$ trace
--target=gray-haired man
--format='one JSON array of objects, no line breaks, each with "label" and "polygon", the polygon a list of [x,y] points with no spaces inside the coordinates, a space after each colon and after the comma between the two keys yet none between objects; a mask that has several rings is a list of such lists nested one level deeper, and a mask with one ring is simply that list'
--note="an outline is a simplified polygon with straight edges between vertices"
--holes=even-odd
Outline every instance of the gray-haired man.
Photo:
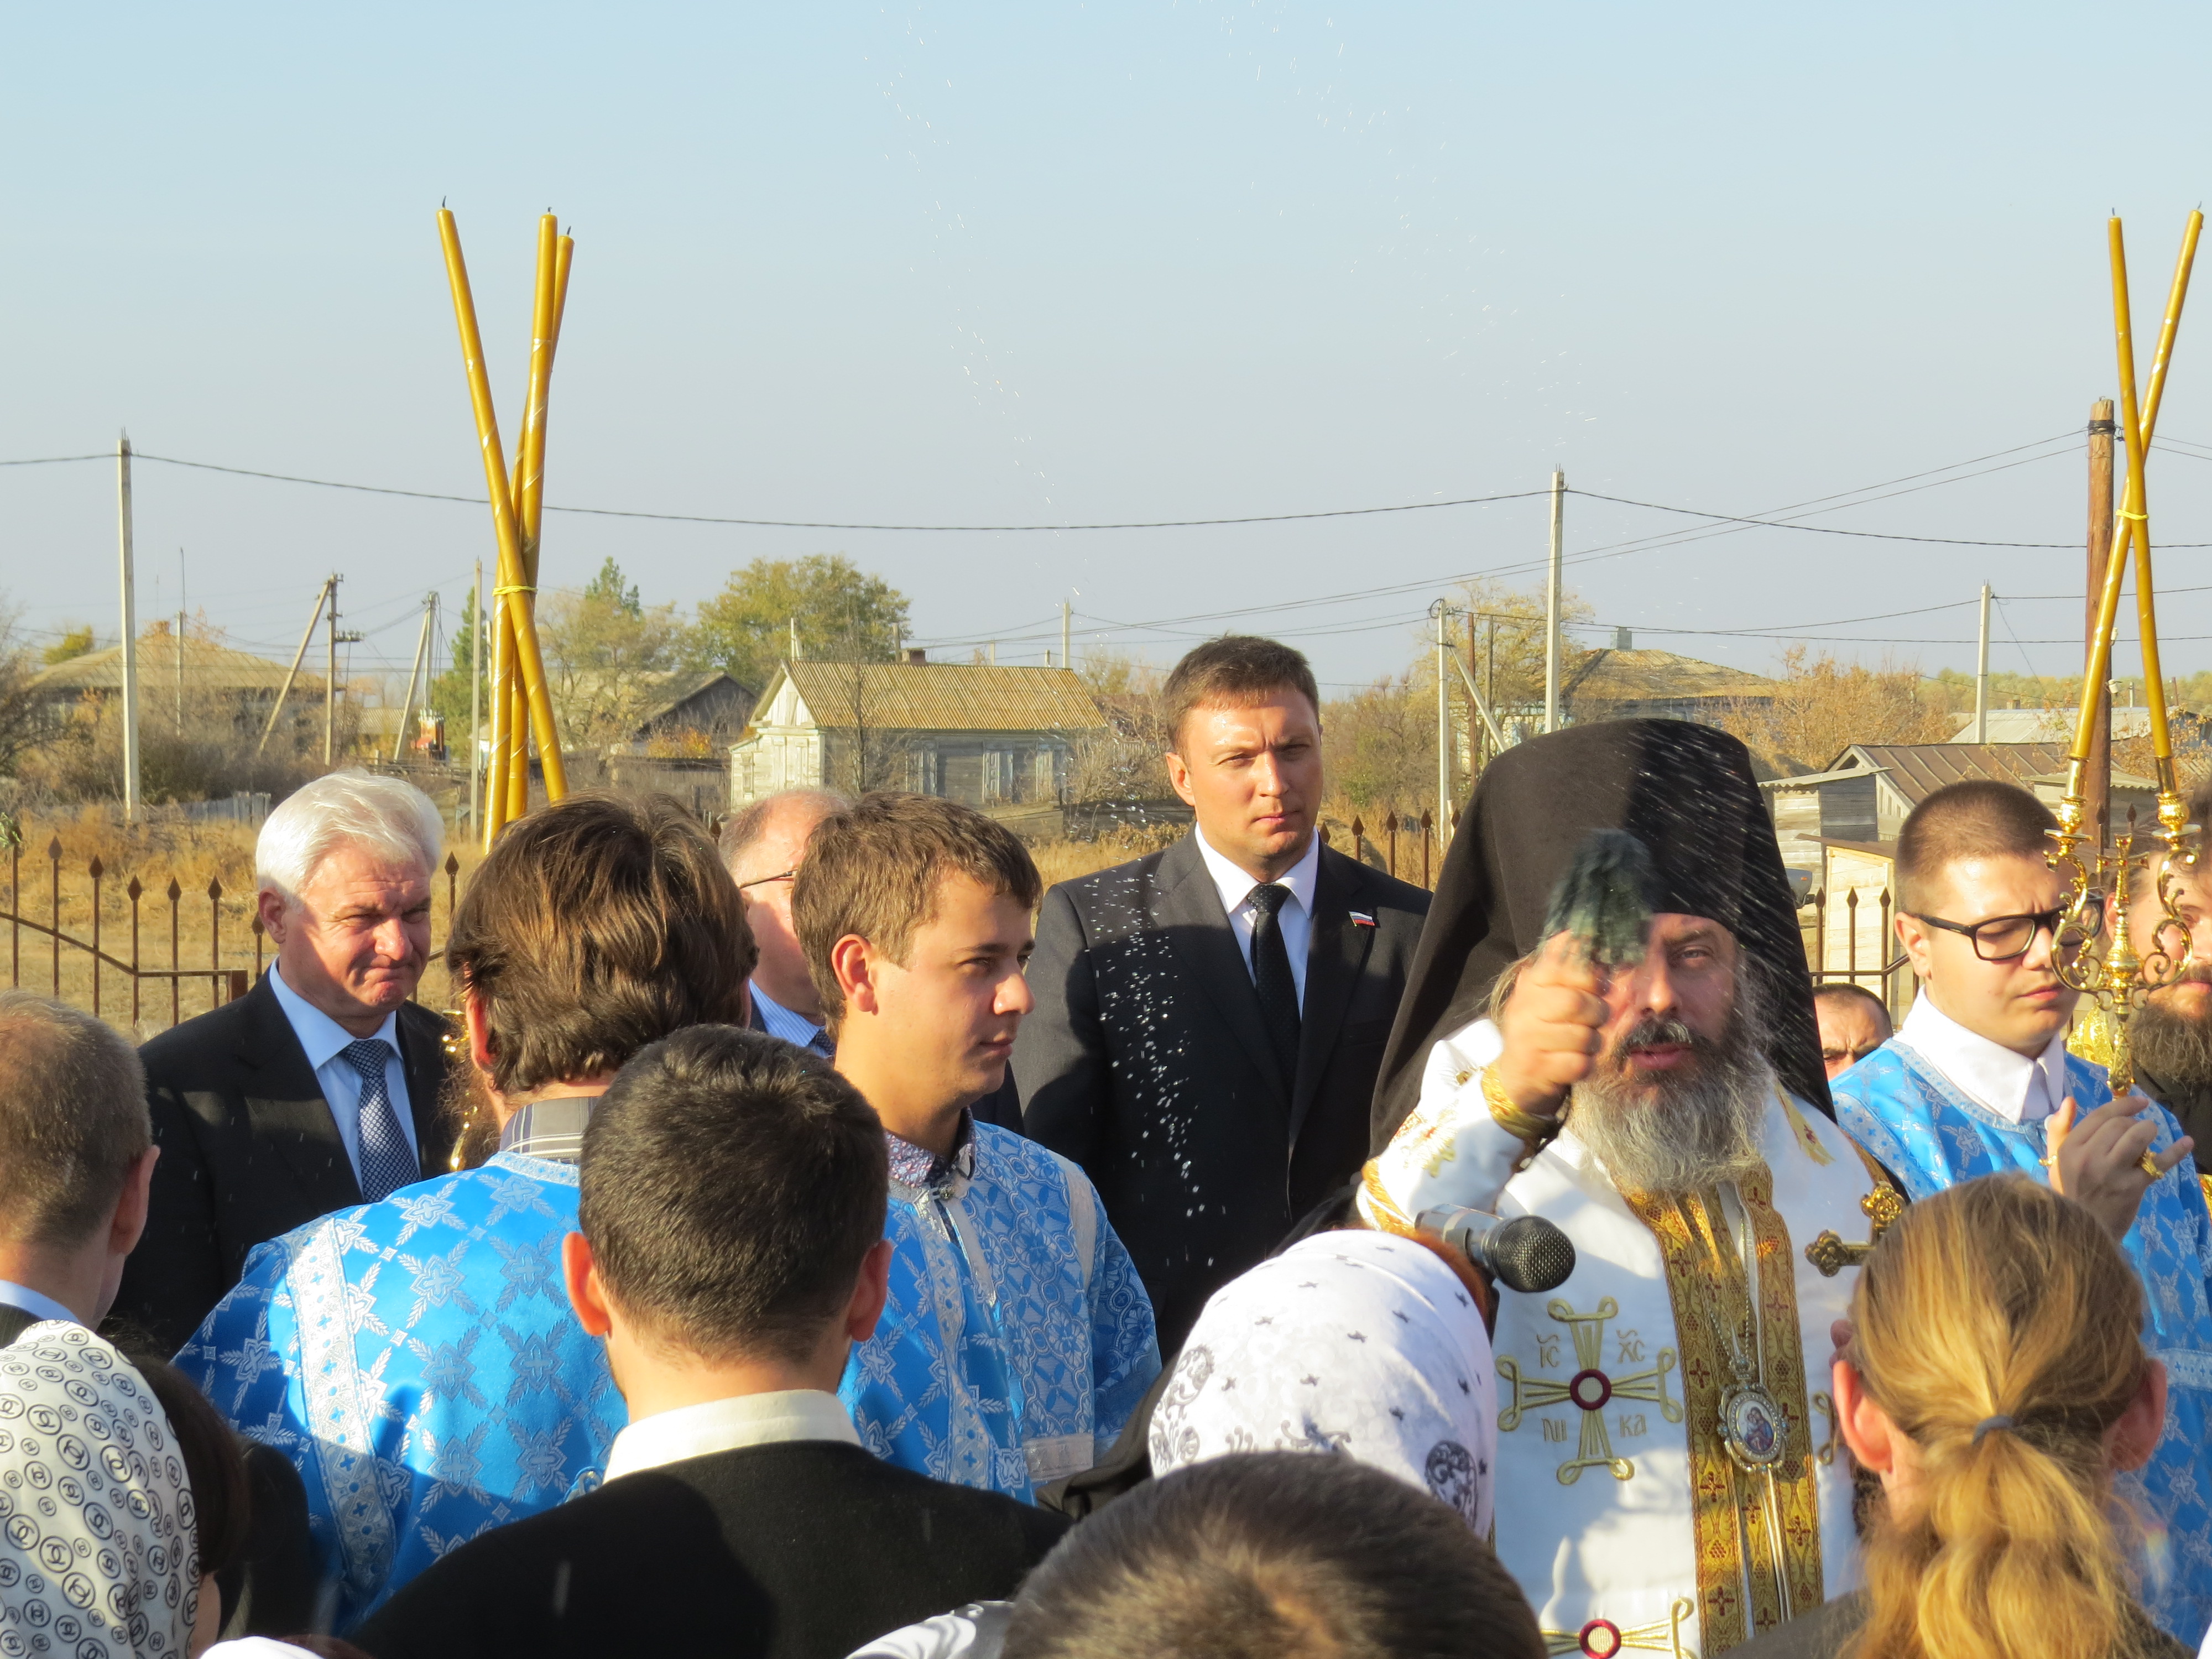
[{"label": "gray-haired man", "polygon": [[238,1278],[252,1248],[327,1212],[381,1198],[445,1164],[453,1131],[440,1112],[446,1021],[410,1000],[428,958],[432,877],[443,845],[438,811],[419,790],[401,781],[349,772],[325,775],[286,798],[262,827],[256,854],[258,913],[277,952],[274,967],[244,999],[191,1019],[143,1048],[155,1144],[161,1147],[145,1238],[127,1265],[116,1308],[173,1348],[183,1343]]}]

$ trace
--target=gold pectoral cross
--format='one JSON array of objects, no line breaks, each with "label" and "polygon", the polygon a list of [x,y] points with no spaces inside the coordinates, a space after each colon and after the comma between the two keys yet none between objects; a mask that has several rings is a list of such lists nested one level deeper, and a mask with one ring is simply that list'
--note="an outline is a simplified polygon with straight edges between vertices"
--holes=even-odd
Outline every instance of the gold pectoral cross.
[{"label": "gold pectoral cross", "polygon": [[1832,1230],[1824,1230],[1804,1249],[1806,1259],[1824,1276],[1832,1278],[1844,1268],[1862,1267],[1884,1231],[1901,1216],[1905,1203],[1896,1189],[1886,1182],[1880,1182],[1860,1200],[1860,1207],[1869,1221],[1869,1237],[1863,1243],[1848,1243]]}]

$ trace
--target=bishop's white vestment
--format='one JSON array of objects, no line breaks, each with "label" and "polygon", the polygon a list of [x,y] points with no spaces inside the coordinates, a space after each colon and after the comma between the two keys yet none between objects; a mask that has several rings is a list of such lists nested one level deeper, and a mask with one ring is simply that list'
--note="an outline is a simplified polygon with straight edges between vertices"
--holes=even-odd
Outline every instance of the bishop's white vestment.
[{"label": "bishop's white vestment", "polygon": [[1569,1127],[1535,1156],[1495,1121],[1481,1093],[1481,1071],[1502,1048],[1496,1026],[1482,1019],[1435,1043],[1425,1065],[1419,1105],[1369,1170],[1359,1203],[1370,1224],[1400,1229],[1425,1209],[1449,1205],[1547,1218],[1566,1232],[1578,1256],[1572,1275],[1552,1292],[1522,1295],[1501,1288],[1494,1346],[1499,1409],[1494,1547],[1535,1608],[1552,1654],[1715,1656],[1856,1585],[1850,1472],[1831,1396],[1832,1322],[1845,1314],[1856,1273],[1840,1248],[1869,1238],[1865,1200],[1880,1182],[1848,1138],[1824,1115],[1776,1089],[1765,1119],[1763,1174],[1680,1200],[1624,1194]]}]

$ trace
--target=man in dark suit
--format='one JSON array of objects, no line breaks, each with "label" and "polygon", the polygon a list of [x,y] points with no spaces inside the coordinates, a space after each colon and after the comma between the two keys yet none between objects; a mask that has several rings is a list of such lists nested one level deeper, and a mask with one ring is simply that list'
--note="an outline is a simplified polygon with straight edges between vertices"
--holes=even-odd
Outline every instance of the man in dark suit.
[{"label": "man in dark suit", "polygon": [[1232,635],[1196,647],[1172,671],[1165,687],[1170,782],[1196,813],[1195,830],[1168,850],[1053,888],[1045,896],[1028,978],[1037,1007],[1023,1024],[1013,1057],[1028,1133],[1085,1169],[1154,1301],[1163,1353],[1173,1352],[1211,1293],[1263,1257],[1299,1216],[1349,1179],[1364,1162],[1373,1085],[1430,896],[1318,844],[1315,818],[1323,791],[1317,687],[1303,655],[1273,641]]},{"label": "man in dark suit", "polygon": [[757,1032],[697,1025],[647,1047],[626,1065],[593,1115],[582,1149],[580,1232],[568,1235],[562,1264],[569,1295],[586,1330],[603,1337],[631,1420],[614,1442],[605,1486],[448,1553],[401,1590],[353,1638],[380,1659],[482,1659],[641,1654],[803,1659],[848,1654],[875,1637],[969,1601],[1007,1596],[1067,1527],[1065,1519],[995,1493],[947,1485],[884,1462],[863,1448],[835,1391],[852,1343],[869,1338],[885,1304],[892,1246],[884,1237],[890,1160],[881,1123],[857,1091],[819,1058]]},{"label": "man in dark suit", "polygon": [[338,772],[312,782],[282,802],[262,827],[256,850],[258,914],[277,951],[275,965],[243,999],[185,1022],[143,1048],[157,1161],[146,1234],[127,1265],[115,1310],[150,1330],[166,1351],[179,1347],[240,1276],[249,1250],[323,1214],[380,1199],[447,1164],[455,1131],[441,1109],[447,1022],[410,1000],[428,957],[432,874],[443,845],[437,808],[415,787],[398,780]]}]

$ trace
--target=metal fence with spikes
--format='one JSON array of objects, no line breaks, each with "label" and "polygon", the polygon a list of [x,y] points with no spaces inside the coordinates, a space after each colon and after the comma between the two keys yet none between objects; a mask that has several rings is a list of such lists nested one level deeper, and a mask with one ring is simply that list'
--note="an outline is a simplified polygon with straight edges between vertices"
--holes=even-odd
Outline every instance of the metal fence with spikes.
[{"label": "metal fence with spikes", "polygon": [[[252,892],[235,897],[247,907],[243,934],[252,938],[252,969],[224,961],[224,888],[219,878],[210,878],[203,894],[207,906],[204,940],[195,921],[187,946],[187,910],[196,910],[203,895],[191,896],[173,875],[157,895],[134,872],[121,889],[128,905],[128,954],[125,957],[106,916],[111,872],[100,856],[91,857],[83,872],[88,886],[81,894],[64,891],[62,840],[56,835],[46,849],[46,874],[44,915],[33,915],[37,896],[24,892],[22,848],[9,848],[9,899],[0,918],[10,933],[9,984],[25,986],[25,933],[32,935],[32,989],[87,1006],[91,1012],[140,1030],[158,1016],[166,984],[168,1025],[245,995],[266,967],[266,933]],[[145,906],[149,896],[167,902],[167,963],[159,961],[157,910],[155,960],[148,960]],[[459,859],[450,852],[442,866],[446,890],[445,921],[449,925],[458,896]],[[106,981],[110,972],[129,981],[129,1015],[123,1015],[119,996],[111,1010]],[[82,935],[64,926],[64,902],[74,912],[82,900],[88,914]],[[205,942],[206,966],[186,963]],[[47,973],[40,975],[36,957],[46,955]],[[441,959],[442,947],[432,950],[432,961]],[[240,940],[235,954],[243,958],[243,935]]]},{"label": "metal fence with spikes", "polygon": [[[1382,850],[1382,866],[1389,875],[1411,881],[1413,877],[1411,852],[1407,853],[1406,871],[1399,870],[1399,839],[1401,834],[1417,839],[1420,846],[1419,886],[1432,889],[1431,862],[1435,841],[1432,814],[1425,809],[1418,819],[1386,809],[1379,846]],[[1367,861],[1366,850],[1370,838],[1363,817],[1355,815],[1350,827],[1352,844],[1350,855],[1360,862]],[[1331,844],[1328,826],[1322,825],[1319,833],[1323,846]]]}]

